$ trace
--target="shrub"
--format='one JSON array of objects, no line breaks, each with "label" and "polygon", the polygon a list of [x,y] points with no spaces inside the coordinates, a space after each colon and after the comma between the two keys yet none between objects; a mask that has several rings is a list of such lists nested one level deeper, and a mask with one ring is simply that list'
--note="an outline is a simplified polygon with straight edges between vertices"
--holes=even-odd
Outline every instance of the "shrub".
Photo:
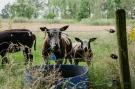
[{"label": "shrub", "polygon": [[90,14],[89,1],[90,0],[81,0],[80,4],[81,2],[80,7],[80,9],[77,15],[77,20],[79,20],[79,21],[84,18],[88,18]]},{"label": "shrub", "polygon": [[47,19],[54,19],[55,15],[54,13],[50,13],[47,15]]},{"label": "shrub", "polygon": [[28,18],[20,17],[16,17],[12,19],[14,20],[13,21],[14,23],[18,23],[29,22],[29,19]]}]

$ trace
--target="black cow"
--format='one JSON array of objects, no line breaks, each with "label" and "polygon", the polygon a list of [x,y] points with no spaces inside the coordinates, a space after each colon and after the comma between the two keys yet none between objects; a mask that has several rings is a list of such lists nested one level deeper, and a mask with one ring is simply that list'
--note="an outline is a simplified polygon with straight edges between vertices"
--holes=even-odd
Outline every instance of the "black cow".
[{"label": "black cow", "polygon": [[[17,52],[21,50],[21,48],[23,52],[26,59],[25,58],[25,63],[26,65],[29,60],[32,62],[33,60],[33,56],[31,52],[31,49],[33,45],[33,42],[34,44],[34,50],[36,47],[36,36],[29,30],[25,29],[10,29],[12,30],[8,30],[2,31],[0,33],[0,54],[2,57],[2,64],[8,63],[9,61],[7,57],[6,56],[7,53],[10,52]],[[35,41],[35,43],[34,43],[34,41]]]},{"label": "black cow", "polygon": [[[54,56],[54,60],[55,59],[57,64],[62,64],[63,60],[61,59],[65,58],[65,59],[69,58],[72,59],[70,58],[69,54],[72,48],[72,43],[69,37],[61,32],[65,31],[68,27],[69,26],[65,26],[60,28],[55,28],[49,29],[45,27],[41,27],[40,29],[42,30],[40,31],[47,32],[47,37],[45,39],[42,52],[43,57],[47,65],[49,63],[48,59],[49,59],[48,57],[52,56],[50,55]],[[70,60],[70,61],[71,62],[73,60]],[[66,64],[66,61],[65,62]]]}]

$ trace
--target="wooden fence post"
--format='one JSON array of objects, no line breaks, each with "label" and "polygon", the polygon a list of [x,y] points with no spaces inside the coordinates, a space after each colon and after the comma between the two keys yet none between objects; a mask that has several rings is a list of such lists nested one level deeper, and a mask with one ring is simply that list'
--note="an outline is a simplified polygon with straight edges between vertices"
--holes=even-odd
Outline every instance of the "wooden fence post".
[{"label": "wooden fence post", "polygon": [[131,89],[131,85],[130,72],[129,68],[128,55],[127,41],[127,37],[126,33],[127,35],[126,28],[126,14],[124,9],[118,9],[116,12],[116,22],[117,36],[119,48],[119,55],[120,69],[120,75],[121,79],[120,77],[121,83],[121,88],[124,89]]}]

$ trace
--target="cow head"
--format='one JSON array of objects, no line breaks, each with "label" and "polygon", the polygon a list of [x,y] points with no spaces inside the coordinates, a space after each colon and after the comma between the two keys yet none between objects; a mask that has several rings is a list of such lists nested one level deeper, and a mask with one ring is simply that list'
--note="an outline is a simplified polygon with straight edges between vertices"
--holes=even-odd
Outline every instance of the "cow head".
[{"label": "cow head", "polygon": [[92,42],[96,40],[96,38],[91,38],[88,40],[82,40],[79,38],[75,37],[75,40],[81,43],[81,49],[85,52],[89,50],[87,49],[91,49],[90,44]]},{"label": "cow head", "polygon": [[87,64],[88,65],[90,65],[92,57],[93,57],[93,55],[90,45],[90,43],[96,40],[96,38],[91,38],[88,40],[82,40],[76,37],[75,40],[81,43],[80,47],[83,53],[82,54],[83,57]]},{"label": "cow head", "polygon": [[45,27],[41,27],[40,29],[42,30],[40,31],[47,32],[49,41],[49,44],[52,50],[59,49],[60,49],[60,40],[62,36],[61,33],[62,35],[62,31],[64,31],[70,26],[63,26],[65,27],[57,28],[53,28],[49,29]]}]

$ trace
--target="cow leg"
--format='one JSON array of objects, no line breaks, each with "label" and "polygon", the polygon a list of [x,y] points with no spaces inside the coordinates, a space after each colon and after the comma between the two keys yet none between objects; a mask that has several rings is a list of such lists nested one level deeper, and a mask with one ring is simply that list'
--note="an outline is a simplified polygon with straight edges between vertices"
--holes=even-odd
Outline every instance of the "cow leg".
[{"label": "cow leg", "polygon": [[42,56],[44,61],[46,65],[49,64],[50,64],[48,56],[49,55],[47,51],[46,53],[43,49],[42,54]]},{"label": "cow leg", "polygon": [[33,61],[33,56],[31,52],[31,49],[27,47],[25,47],[24,51],[23,51],[25,59],[25,65],[29,64],[28,63],[29,61],[31,65]]},{"label": "cow leg", "polygon": [[28,54],[30,65],[32,65],[33,61],[33,56],[31,52]]},{"label": "cow leg", "polygon": [[64,59],[64,64],[67,64],[67,58]]},{"label": "cow leg", "polygon": [[72,59],[69,59],[69,63],[72,64]]},{"label": "cow leg", "polygon": [[2,65],[5,65],[7,62],[9,65],[9,61],[7,57],[5,56],[3,57],[2,58]]},{"label": "cow leg", "polygon": [[44,61],[46,65],[50,64],[49,59],[48,57],[44,56],[43,57]]},{"label": "cow leg", "polygon": [[79,61],[78,59],[74,59],[75,66],[76,65],[78,65]]},{"label": "cow leg", "polygon": [[64,64],[68,64],[67,63],[68,60],[71,65],[72,63],[73,57],[68,55],[68,56],[65,57]]},{"label": "cow leg", "polygon": [[23,64],[27,65],[29,60],[28,57],[28,55],[26,51],[23,51],[23,52],[25,59],[25,63]]},{"label": "cow leg", "polygon": [[54,62],[58,65],[59,65],[63,63],[63,61],[64,60],[60,59]]},{"label": "cow leg", "polygon": [[2,58],[2,66],[6,64],[7,63],[9,63],[9,61],[7,57],[6,56],[6,50],[4,53],[4,50],[1,54]]}]

